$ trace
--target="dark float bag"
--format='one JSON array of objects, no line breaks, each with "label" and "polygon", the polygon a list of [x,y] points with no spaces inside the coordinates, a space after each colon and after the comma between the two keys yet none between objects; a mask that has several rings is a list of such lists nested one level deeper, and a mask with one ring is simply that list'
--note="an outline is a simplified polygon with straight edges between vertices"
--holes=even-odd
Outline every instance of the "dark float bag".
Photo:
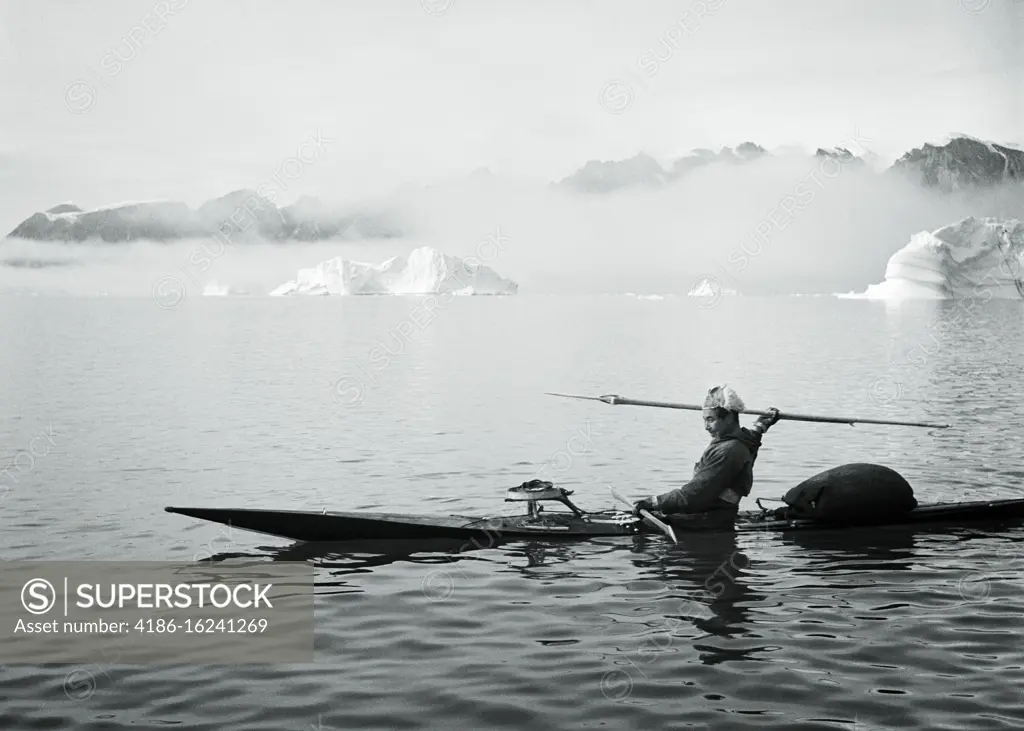
[{"label": "dark float bag", "polygon": [[912,487],[899,473],[887,467],[866,463],[853,463],[840,466],[815,475],[788,491],[782,499],[790,506],[789,517],[808,519],[831,523],[869,523],[904,514],[917,507]]}]

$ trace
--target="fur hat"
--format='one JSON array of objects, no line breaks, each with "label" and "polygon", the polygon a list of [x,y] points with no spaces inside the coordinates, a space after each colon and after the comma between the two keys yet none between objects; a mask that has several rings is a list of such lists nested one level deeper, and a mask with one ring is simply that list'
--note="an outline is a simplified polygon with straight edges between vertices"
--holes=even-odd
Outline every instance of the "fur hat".
[{"label": "fur hat", "polygon": [[745,404],[738,394],[728,385],[716,386],[709,390],[702,407],[707,409],[714,408],[722,408],[730,411],[739,412],[745,409]]}]

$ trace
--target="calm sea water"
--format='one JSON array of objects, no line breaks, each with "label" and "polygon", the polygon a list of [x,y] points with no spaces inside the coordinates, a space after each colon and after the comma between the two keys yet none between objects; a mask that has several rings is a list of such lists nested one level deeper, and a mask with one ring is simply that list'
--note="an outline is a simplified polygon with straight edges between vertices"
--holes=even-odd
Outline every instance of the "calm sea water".
[{"label": "calm sea water", "polygon": [[608,483],[637,498],[685,481],[707,441],[698,414],[559,400],[544,390],[700,402],[709,386],[728,381],[755,409],[950,422],[952,430],[779,423],[767,437],[757,463],[754,497],[773,497],[817,471],[854,460],[883,463],[907,476],[921,501],[1020,496],[1024,302],[990,302],[971,310],[948,302],[890,304],[820,298],[729,298],[702,306],[685,298],[575,297],[459,298],[428,312],[423,300],[398,298],[199,299],[165,310],[150,300],[4,296],[0,303],[0,459],[10,467],[0,488],[0,554],[4,559],[307,560],[317,566],[315,664],[230,667],[108,667],[68,679],[71,666],[3,666],[0,728],[21,729],[756,728],[760,729],[1019,728],[1024,725],[1021,552],[1024,528],[1004,526],[915,533],[879,530],[806,537],[699,537],[671,546],[657,538],[607,539],[567,544],[522,542],[466,553],[396,551],[386,555],[306,551],[272,538],[236,532],[163,512],[166,504],[481,514],[504,512],[504,488],[540,475],[572,489],[583,508],[609,507]]}]

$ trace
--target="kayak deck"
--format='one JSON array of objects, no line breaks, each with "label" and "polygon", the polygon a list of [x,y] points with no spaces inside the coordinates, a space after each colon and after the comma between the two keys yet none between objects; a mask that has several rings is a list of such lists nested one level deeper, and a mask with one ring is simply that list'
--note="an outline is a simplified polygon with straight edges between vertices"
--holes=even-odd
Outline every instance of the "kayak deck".
[{"label": "kayak deck", "polygon": [[[166,511],[245,530],[303,542],[331,542],[448,538],[483,541],[492,546],[498,540],[531,538],[584,539],[602,536],[625,536],[652,532],[648,526],[625,511],[608,511],[577,514],[561,511],[541,511],[535,518],[526,515],[479,517],[453,515],[443,516],[350,512],[318,512],[223,508],[167,507]],[[730,526],[708,527],[688,516],[672,515],[665,519],[677,532],[734,530],[738,532],[848,529],[867,526],[912,526],[944,523],[957,525],[976,522],[1024,519],[1024,498],[965,502],[924,504],[905,514],[852,524],[823,523],[811,520],[773,519],[768,512],[741,511]]]}]

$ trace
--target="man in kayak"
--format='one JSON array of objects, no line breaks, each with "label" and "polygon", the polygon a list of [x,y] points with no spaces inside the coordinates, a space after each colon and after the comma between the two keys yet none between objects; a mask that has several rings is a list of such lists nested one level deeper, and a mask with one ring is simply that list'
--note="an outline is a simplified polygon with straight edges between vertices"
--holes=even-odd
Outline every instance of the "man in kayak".
[{"label": "man in kayak", "polygon": [[664,513],[705,514],[724,517],[735,516],[741,498],[749,495],[753,481],[752,469],[760,446],[762,435],[781,418],[776,408],[769,409],[769,415],[759,417],[751,429],[740,427],[739,414],[746,407],[738,394],[727,385],[712,387],[704,401],[702,413],[706,432],[711,434],[712,440],[699,461],[695,465],[692,479],[680,488],[636,502],[633,509],[636,515],[642,509]]}]

